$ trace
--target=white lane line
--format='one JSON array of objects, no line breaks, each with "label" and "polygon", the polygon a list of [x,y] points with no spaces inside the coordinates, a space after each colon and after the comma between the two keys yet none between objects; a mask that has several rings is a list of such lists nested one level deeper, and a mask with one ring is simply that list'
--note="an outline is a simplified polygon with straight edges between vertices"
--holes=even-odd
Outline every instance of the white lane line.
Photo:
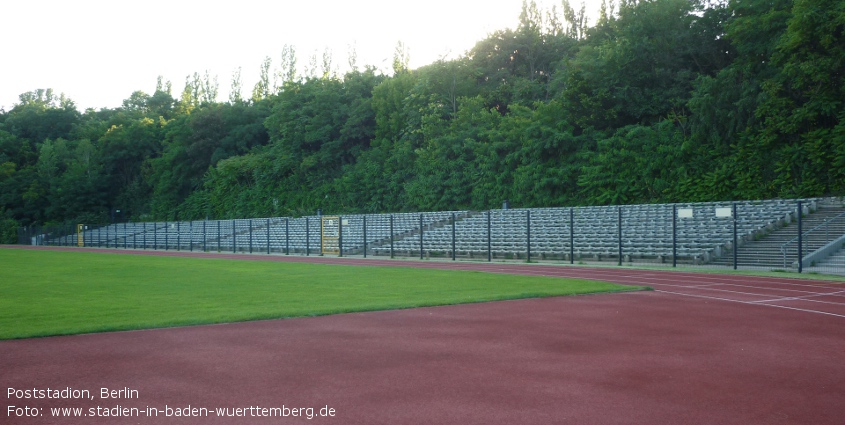
[{"label": "white lane line", "polygon": [[[743,287],[757,289],[768,289],[776,291],[797,292],[812,294],[816,294],[819,292],[808,290],[804,290],[784,288],[769,287],[772,283],[757,282],[748,284],[735,283],[735,281],[727,281],[725,282],[717,282],[701,285],[695,285],[697,286],[720,285]],[[838,289],[834,288],[804,285],[792,285],[795,286],[799,286],[807,288]],[[658,278],[651,278],[656,280],[676,282],[680,279]],[[832,294],[840,293],[844,291],[839,291],[831,293]]]},{"label": "white lane line", "polygon": [[[714,291],[731,293],[736,294],[749,295],[763,297],[771,296],[771,294],[762,294],[749,292],[735,291],[730,290],[726,289],[713,288],[710,286],[719,285],[723,285],[721,284],[700,285],[690,286],[673,284],[655,283],[650,283],[651,285],[656,286],[666,286],[674,288],[696,289],[701,288],[699,289]],[[757,289],[766,289],[764,288],[754,288]]]},{"label": "white lane line", "polygon": [[[810,295],[803,296],[789,297],[778,298],[774,299],[757,301],[755,302],[774,302],[779,301],[798,300],[802,300],[814,297],[828,296],[830,295],[839,296],[838,294],[845,293],[845,291],[840,291],[832,293],[818,293]],[[836,304],[841,304],[839,303],[833,303]]]},{"label": "white lane line", "polygon": [[733,302],[750,305],[764,306],[769,307],[780,308],[799,311],[833,316],[845,318],[845,315],[838,314],[815,310],[797,308],[772,304],[760,304],[753,302],[743,301],[731,299],[701,295],[687,294],[661,290],[655,290],[656,292],[660,292],[684,296],[710,299]]},{"label": "white lane line", "polygon": [[[672,271],[664,273],[650,272],[639,274],[633,274],[627,270],[590,270],[580,269],[572,270],[558,269],[551,273],[557,277],[586,278],[583,274],[589,275],[591,280],[598,280],[611,281],[619,283],[616,279],[625,279],[638,278],[652,279],[656,281],[669,281],[676,282],[682,280],[689,280],[697,282],[711,282],[711,284],[721,284],[756,288],[760,287],[755,285],[790,286],[803,288],[838,289],[842,287],[838,282],[823,282],[834,286],[819,285],[812,282],[802,283],[792,283],[798,280],[794,278],[762,277],[738,275],[737,276],[700,274]],[[494,265],[497,271],[506,273],[527,274],[528,270],[524,268],[517,270]],[[803,292],[800,290],[774,287],[769,289],[784,291]],[[747,277],[751,282],[745,285],[736,282]],[[811,294],[818,293],[813,291],[802,291]],[[478,269],[485,269],[484,265]],[[758,278],[764,281],[757,282]],[[784,281],[789,279],[791,282]],[[601,276],[597,278],[592,276]]]},{"label": "white lane line", "polygon": [[[817,303],[834,305],[845,306],[845,303],[830,301],[811,299],[812,296],[808,296],[804,297],[791,297],[774,299],[757,301],[752,302],[759,303],[770,303],[774,302],[795,301],[802,301],[813,302]],[[816,296],[823,296],[827,294],[820,294]]]},{"label": "white lane line", "polygon": [[[705,281],[722,282],[734,284],[740,279],[747,278],[754,283],[774,285],[796,286],[800,287],[815,288],[836,289],[840,288],[844,284],[837,282],[821,282],[829,285],[820,285],[813,281],[807,281],[807,283],[793,283],[798,279],[794,278],[766,277],[737,275],[719,275],[697,274],[675,272],[666,272],[666,274],[650,273],[650,275],[659,276],[664,276],[657,279],[664,280],[671,280],[675,281],[687,278],[697,281]],[[753,282],[757,280],[763,280],[763,282]],[[670,276],[675,273],[677,273],[677,276]],[[786,282],[787,279],[792,282]]]}]

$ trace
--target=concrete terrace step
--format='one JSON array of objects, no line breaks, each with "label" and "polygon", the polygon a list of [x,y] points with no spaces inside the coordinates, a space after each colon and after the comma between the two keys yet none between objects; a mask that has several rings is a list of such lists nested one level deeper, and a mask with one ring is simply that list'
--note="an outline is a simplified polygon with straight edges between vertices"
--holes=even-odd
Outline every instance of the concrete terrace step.
[{"label": "concrete terrace step", "polygon": [[[781,228],[775,229],[763,237],[756,240],[751,240],[740,246],[736,254],[738,266],[765,266],[775,268],[791,267],[797,259],[797,244],[798,228],[797,221]],[[838,206],[832,207],[823,207],[802,218],[802,228],[805,233],[802,238],[802,255],[807,255],[820,248],[841,235],[845,234],[845,220],[842,216],[845,212],[845,208]],[[733,265],[733,254],[728,252],[721,257],[713,261],[713,265]],[[837,260],[833,260],[832,264],[839,264]]]}]

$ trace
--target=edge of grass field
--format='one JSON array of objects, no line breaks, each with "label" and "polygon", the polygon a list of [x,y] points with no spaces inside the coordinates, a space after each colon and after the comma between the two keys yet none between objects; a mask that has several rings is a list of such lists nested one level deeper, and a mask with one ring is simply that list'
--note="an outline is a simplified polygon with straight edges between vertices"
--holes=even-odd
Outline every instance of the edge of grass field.
[{"label": "edge of grass field", "polygon": [[[587,291],[580,291],[574,287],[556,291],[538,288],[534,291],[519,292],[513,291],[509,294],[484,293],[464,294],[457,294],[447,299],[426,299],[420,302],[412,300],[386,300],[382,303],[378,302],[344,306],[320,306],[312,311],[280,311],[276,313],[263,311],[252,314],[248,311],[241,313],[232,311],[196,318],[174,317],[172,321],[167,318],[160,320],[140,317],[138,321],[127,323],[105,323],[101,325],[83,324],[70,324],[66,327],[56,326],[43,330],[31,329],[17,333],[9,332],[2,336],[0,340],[8,340],[111,332],[144,330],[241,322],[298,318],[354,313],[456,305],[513,300],[605,294],[653,290],[645,286],[622,286],[608,282],[571,278],[540,276],[519,276],[524,278],[559,279],[569,284],[583,283],[588,284],[604,283],[616,286],[608,289],[592,288]],[[243,260],[229,258],[201,257],[185,257],[155,256],[156,261],[198,261],[207,260],[239,263]],[[426,269],[397,265],[393,266],[374,266],[370,269],[391,272],[395,272],[404,269],[416,273],[425,273]],[[336,267],[358,267],[355,265],[348,265],[309,263],[283,263],[295,267],[323,266]],[[432,271],[458,274],[471,273],[497,275],[501,274],[471,270],[445,270],[437,269]],[[96,257],[112,252],[69,251],[73,254],[91,255]],[[68,251],[43,250],[38,252],[60,255]]]},{"label": "edge of grass field", "polygon": [[[485,298],[473,300],[443,303],[397,304],[359,308],[340,309],[295,315],[257,315],[253,317],[234,317],[230,319],[203,321],[205,320],[178,321],[163,324],[159,323],[151,324],[142,322],[131,326],[107,326],[90,328],[80,331],[73,330],[38,333],[0,338],[0,342],[4,341],[65,336],[84,335],[117,332],[136,332],[199,326],[210,326],[265,321],[299,319],[348,314],[388,311],[406,310],[420,308],[442,307],[497,302],[563,297],[575,297],[650,291],[654,289],[647,286],[630,286],[621,289],[569,294],[522,294],[514,296],[508,296]],[[567,280],[579,280],[563,278]]]}]

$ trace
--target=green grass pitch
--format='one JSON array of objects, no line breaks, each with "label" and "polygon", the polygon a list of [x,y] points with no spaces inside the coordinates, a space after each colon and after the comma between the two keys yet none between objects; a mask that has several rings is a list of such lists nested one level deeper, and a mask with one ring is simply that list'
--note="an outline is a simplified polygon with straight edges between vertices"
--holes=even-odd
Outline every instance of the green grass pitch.
[{"label": "green grass pitch", "polygon": [[371,267],[128,255],[100,253],[39,251],[0,249],[0,339],[5,339],[152,328],[332,314],[525,298],[636,290],[640,288],[595,281],[507,275],[465,271],[452,271],[391,267]]}]

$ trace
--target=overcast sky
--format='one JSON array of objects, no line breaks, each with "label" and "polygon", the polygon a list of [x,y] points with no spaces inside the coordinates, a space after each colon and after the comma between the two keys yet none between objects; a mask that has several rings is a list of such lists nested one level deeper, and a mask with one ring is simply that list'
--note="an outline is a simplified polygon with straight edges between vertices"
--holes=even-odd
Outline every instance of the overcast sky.
[{"label": "overcast sky", "polygon": [[[275,66],[279,64],[283,46],[287,44],[296,47],[299,67],[305,65],[314,50],[332,49],[335,63],[344,71],[350,44],[356,46],[359,66],[372,65],[384,70],[390,69],[395,45],[401,40],[410,50],[410,66],[414,68],[430,63],[445,55],[459,56],[494,30],[516,27],[523,0],[428,0],[413,2],[398,0],[344,0],[273,1],[242,0],[227,2],[172,0],[111,0],[13,1],[5,2],[0,13],[0,30],[4,41],[0,56],[0,107],[8,110],[17,103],[19,94],[41,88],[51,88],[75,101],[79,109],[117,107],[136,89],[152,94],[159,74],[172,82],[175,97],[181,92],[187,75],[207,72],[218,77],[220,89],[219,101],[227,98],[233,72],[242,66],[243,95],[249,97],[265,57],[271,57]],[[587,0],[587,13],[596,13],[600,0]],[[540,0],[538,4],[550,7],[558,0]]]}]

